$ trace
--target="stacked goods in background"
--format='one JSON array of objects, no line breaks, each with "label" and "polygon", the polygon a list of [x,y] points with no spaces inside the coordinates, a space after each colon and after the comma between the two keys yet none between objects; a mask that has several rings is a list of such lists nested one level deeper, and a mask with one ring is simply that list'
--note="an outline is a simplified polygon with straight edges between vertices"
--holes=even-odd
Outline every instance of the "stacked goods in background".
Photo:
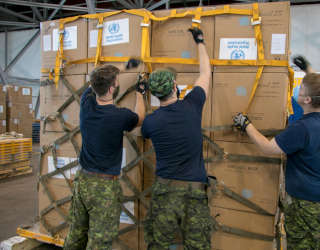
[{"label": "stacked goods in background", "polygon": [[4,135],[0,137],[0,179],[12,176],[18,176],[16,175],[31,173],[32,171],[31,165],[32,151],[32,138],[16,138],[9,136]]},{"label": "stacked goods in background", "polygon": [[1,87],[3,88],[0,88],[0,134],[2,134],[6,132],[6,99],[6,92],[5,87]]},{"label": "stacked goods in background", "polygon": [[[40,166],[40,181],[39,198],[40,226],[40,232],[57,237],[65,238],[68,231],[67,218],[71,200],[72,184],[75,174],[79,167],[78,159],[81,147],[81,136],[79,128],[79,101],[83,92],[88,86],[88,75],[94,68],[94,63],[69,65],[64,68],[57,86],[48,80],[50,71],[55,68],[58,45],[58,34],[59,20],[41,23],[42,65],[42,79],[43,85],[40,90],[40,107],[41,117],[40,144],[43,150]],[[97,19],[80,19],[65,24],[63,43],[64,47],[63,56],[67,62],[88,58],[95,58],[97,48],[99,28],[102,29],[101,63],[108,63],[103,57],[110,56],[114,57],[140,55],[141,38],[141,29],[140,24],[143,18],[125,13],[104,18],[103,26],[97,26]],[[119,249],[124,246],[128,246],[132,249],[139,249],[138,242],[139,203],[138,198],[142,188],[142,163],[135,160],[143,151],[143,142],[141,138],[136,136],[138,129],[125,135],[123,142],[122,174],[120,179],[125,199],[120,219],[120,232],[119,241],[115,242],[114,249]],[[120,75],[120,90],[119,97],[124,97],[118,102],[118,106],[134,110],[135,102],[135,93],[125,91],[135,84],[138,76],[139,68]],[[119,29],[115,36],[111,28]],[[111,63],[120,67],[120,63]]]},{"label": "stacked goods in background", "polygon": [[[40,105],[41,119],[40,142],[43,150],[40,166],[39,210],[42,233],[62,238],[66,237],[67,229],[66,219],[70,205],[72,182],[79,166],[78,158],[81,147],[81,137],[79,127],[79,103],[82,93],[88,86],[88,75],[96,65],[106,63],[118,66],[131,56],[140,56],[143,49],[148,50],[142,39],[143,29],[149,29],[150,51],[146,51],[145,56],[153,58],[152,69],[171,67],[177,69],[177,84],[181,92],[180,99],[188,94],[199,75],[199,65],[164,62],[162,59],[170,58],[186,61],[198,58],[196,46],[191,35],[187,30],[191,27],[194,16],[171,18],[162,21],[154,20],[147,25],[143,17],[125,12],[104,15],[103,19],[89,16],[64,23],[62,64],[60,80],[56,85],[46,79],[56,79],[51,75],[59,60],[59,20],[41,23],[42,73],[42,81]],[[220,189],[210,203],[212,215],[221,225],[239,229],[243,234],[225,233],[221,229],[213,234],[212,249],[226,250],[233,249],[272,249],[273,245],[275,217],[277,210],[281,164],[281,159],[262,155],[244,134],[231,130],[232,116],[246,110],[256,77],[257,67],[251,66],[237,66],[229,65],[212,67],[212,81],[203,112],[204,143],[203,154],[207,161],[206,166],[208,174],[216,176],[219,184],[257,206],[248,206],[227,197]],[[124,136],[121,182],[124,193],[123,212],[120,219],[120,241],[116,241],[114,248],[146,249],[142,227],[138,227],[145,217],[149,204],[151,186],[153,182],[156,161],[150,140],[143,140],[138,129]],[[255,38],[255,26],[250,24],[252,16],[229,14],[202,17],[200,26],[204,33],[206,45],[210,59],[237,60],[259,60]],[[265,66],[256,92],[248,111],[251,121],[261,130],[279,130],[286,126],[286,118],[288,83],[288,67]],[[289,3],[259,3],[259,11],[265,59],[288,61],[289,39]],[[135,105],[135,92],[126,91],[137,81],[138,72],[146,70],[143,65],[137,69],[133,69],[120,75],[120,92],[117,105],[133,110]],[[195,8],[155,11],[151,13],[157,18],[196,9]],[[159,107],[159,99],[150,95],[147,101],[149,113]],[[252,9],[252,5],[230,5],[232,9]],[[224,9],[223,5],[215,7],[203,7],[202,11]],[[218,147],[212,148],[213,140]],[[223,151],[228,154],[220,155]],[[175,248],[183,247],[178,244]]]},{"label": "stacked goods in background", "polygon": [[32,87],[10,86],[6,86],[7,102],[7,132],[15,132],[23,134],[23,138],[32,138],[32,125],[34,117],[33,111],[32,100]]},{"label": "stacked goods in background", "polygon": [[[280,182],[282,167],[282,161],[280,156],[271,156],[263,155],[256,146],[252,144],[246,134],[228,128],[224,130],[217,130],[211,134],[211,138],[225,154],[222,161],[209,163],[208,168],[208,175],[215,175],[221,187],[210,203],[212,214],[218,223],[229,227],[243,230],[239,235],[227,233],[220,230],[212,235],[213,249],[225,250],[232,249],[240,250],[273,249],[274,245],[275,229],[277,219]],[[258,68],[251,66],[215,66],[213,76],[212,107],[212,114],[211,127],[216,128],[232,125],[232,117],[238,113],[247,111],[249,118],[257,129],[265,132],[272,130],[280,130],[285,128],[287,119],[287,106],[289,81],[287,67],[279,67],[265,66],[252,102],[249,107],[249,100],[254,84]],[[250,17],[235,15],[218,15],[215,20],[215,53],[215,59],[238,59],[255,60],[259,59],[254,27],[251,23]],[[259,4],[259,15],[261,19],[261,29],[264,51],[264,58],[268,60],[283,60],[288,61],[290,20],[290,6],[288,2],[266,3]],[[247,199],[259,207],[244,205],[223,191],[225,187]],[[219,157],[217,151],[209,148],[208,157]],[[252,5],[231,5],[236,9],[250,9]],[[260,236],[254,235],[246,232],[260,234]]]}]

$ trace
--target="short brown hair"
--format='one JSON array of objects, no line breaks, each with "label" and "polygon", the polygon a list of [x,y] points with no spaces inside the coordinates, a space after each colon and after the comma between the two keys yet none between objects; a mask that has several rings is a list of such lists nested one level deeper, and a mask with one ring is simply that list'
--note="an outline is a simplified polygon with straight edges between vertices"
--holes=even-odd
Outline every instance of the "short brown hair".
[{"label": "short brown hair", "polygon": [[306,94],[311,97],[311,104],[313,108],[320,108],[320,74],[314,73],[308,73],[303,79],[303,84],[306,88]]},{"label": "short brown hair", "polygon": [[90,82],[93,89],[96,94],[96,95],[101,96],[105,95],[108,91],[110,87],[115,85],[117,75],[121,72],[120,71],[117,67],[110,65],[105,65],[98,67],[93,70],[90,75]]}]

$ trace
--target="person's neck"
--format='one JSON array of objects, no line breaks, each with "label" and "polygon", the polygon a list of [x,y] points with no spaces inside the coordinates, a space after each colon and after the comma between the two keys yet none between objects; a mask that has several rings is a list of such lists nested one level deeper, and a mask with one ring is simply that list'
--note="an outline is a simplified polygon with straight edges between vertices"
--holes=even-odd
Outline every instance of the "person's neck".
[{"label": "person's neck", "polygon": [[303,107],[304,113],[304,115],[315,112],[320,112],[320,108],[314,108],[311,106],[306,106],[308,107]]},{"label": "person's neck", "polygon": [[100,105],[107,105],[114,104],[114,99],[110,96],[102,96],[100,97],[96,96],[96,100],[99,106]]},{"label": "person's neck", "polygon": [[160,101],[160,106],[167,106],[171,104],[176,102],[178,100],[176,96],[174,96],[165,101]]}]

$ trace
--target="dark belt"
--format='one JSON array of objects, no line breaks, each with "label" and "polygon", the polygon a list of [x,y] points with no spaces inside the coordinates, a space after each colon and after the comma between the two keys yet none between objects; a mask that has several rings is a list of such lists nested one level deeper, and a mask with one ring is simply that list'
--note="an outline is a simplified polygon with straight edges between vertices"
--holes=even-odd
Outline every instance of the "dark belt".
[{"label": "dark belt", "polygon": [[190,186],[193,190],[194,189],[206,190],[207,186],[205,183],[198,182],[186,181],[179,180],[167,179],[157,176],[156,179],[159,183],[164,184],[169,186],[180,187],[184,187],[189,188]]},{"label": "dark belt", "polygon": [[106,174],[93,172],[88,171],[83,168],[81,168],[81,172],[85,174],[94,176],[110,180],[116,180],[119,178],[117,177],[119,176]]}]

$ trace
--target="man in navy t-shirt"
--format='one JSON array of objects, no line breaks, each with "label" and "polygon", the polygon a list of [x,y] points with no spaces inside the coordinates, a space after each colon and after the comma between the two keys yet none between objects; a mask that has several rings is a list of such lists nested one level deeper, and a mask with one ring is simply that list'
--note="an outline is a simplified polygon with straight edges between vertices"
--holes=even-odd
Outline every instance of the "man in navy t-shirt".
[{"label": "man in navy t-shirt", "polygon": [[304,114],[301,118],[288,126],[289,127],[270,141],[254,128],[246,115],[238,114],[234,119],[235,126],[246,132],[256,145],[266,154],[276,154],[285,153],[287,156],[287,163],[285,176],[286,186],[286,190],[288,194],[288,204],[285,204],[285,226],[287,234],[287,242],[288,250],[313,250],[320,249],[320,74],[310,73],[310,68],[306,60],[302,57],[297,57],[293,60],[299,67],[307,73],[303,80],[298,97],[298,104],[303,108]]},{"label": "man in navy t-shirt", "polygon": [[[119,91],[119,76],[120,70],[112,65],[106,65],[97,68],[91,73],[90,78],[91,87],[86,90],[81,97],[80,109],[80,127],[82,138],[82,147],[79,161],[82,169],[78,172],[74,182],[74,190],[70,212],[70,226],[69,233],[65,242],[64,249],[68,250],[89,249],[112,249],[112,240],[117,237],[121,210],[121,200],[122,192],[118,177],[120,175],[122,158],[123,136],[123,131],[130,131],[136,127],[141,125],[145,115],[145,110],[143,96],[145,90],[137,82],[136,102],[135,113],[126,108],[119,108],[114,105],[114,101]],[[138,66],[139,61],[135,59],[130,59],[125,69],[129,69]]]},{"label": "man in navy t-shirt", "polygon": [[181,231],[185,249],[194,249],[207,250],[211,249],[210,243],[212,226],[205,187],[207,182],[207,176],[204,164],[202,149],[202,136],[201,129],[202,111],[208,92],[211,73],[211,68],[208,55],[204,44],[202,31],[196,28],[190,30],[198,47],[200,66],[200,74],[192,91],[181,101],[177,98],[176,74],[173,69],[158,69],[149,76],[149,86],[151,93],[160,100],[160,108],[145,118],[142,127],[142,133],[145,138],[150,138],[154,147],[156,155],[156,180],[153,186],[151,204],[145,224],[145,239],[148,245],[148,249],[155,250],[161,249],[166,250],[174,242],[177,231]]}]

